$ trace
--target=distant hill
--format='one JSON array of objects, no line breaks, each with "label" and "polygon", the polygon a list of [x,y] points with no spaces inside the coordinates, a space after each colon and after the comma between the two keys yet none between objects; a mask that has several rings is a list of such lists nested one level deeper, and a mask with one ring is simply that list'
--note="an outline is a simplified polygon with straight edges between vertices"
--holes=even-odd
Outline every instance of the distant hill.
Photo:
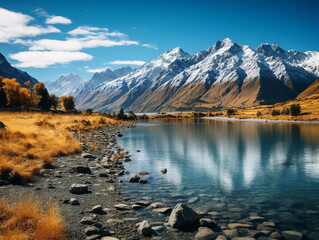
[{"label": "distant hill", "polygon": [[10,64],[2,54],[0,52],[0,76],[7,78],[16,78],[19,83],[23,85],[25,82],[30,81],[32,85],[38,83],[38,80],[32,77],[26,72],[20,70],[16,68],[11,66]]},{"label": "distant hill", "polygon": [[297,96],[297,99],[305,98],[315,94],[319,94],[319,80],[317,80]]},{"label": "distant hill", "polygon": [[95,110],[104,112],[111,111],[117,111],[122,108],[136,112],[175,111],[186,110],[211,110],[215,108],[232,107],[244,107],[271,104],[287,101],[295,98],[319,77],[319,52],[312,51],[302,52],[295,50],[285,50],[276,44],[263,44],[254,49],[246,45],[240,45],[227,38],[217,42],[211,47],[193,55],[188,54],[178,47],[165,52],[156,59],[149,62],[122,77],[102,83],[86,92],[76,99],[77,109],[91,108]]}]

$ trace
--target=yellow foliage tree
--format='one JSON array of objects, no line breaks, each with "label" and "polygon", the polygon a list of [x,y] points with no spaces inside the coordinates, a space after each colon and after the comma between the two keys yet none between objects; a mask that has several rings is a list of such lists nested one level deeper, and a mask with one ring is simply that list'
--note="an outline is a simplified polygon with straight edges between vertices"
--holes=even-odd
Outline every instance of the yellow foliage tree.
[{"label": "yellow foliage tree", "polygon": [[22,107],[26,108],[36,106],[40,100],[41,99],[37,96],[33,96],[33,95],[30,89],[22,87],[21,84],[16,81],[16,79],[10,79],[4,78],[2,81],[4,84],[3,88],[6,94],[7,100],[7,105],[13,107]]}]

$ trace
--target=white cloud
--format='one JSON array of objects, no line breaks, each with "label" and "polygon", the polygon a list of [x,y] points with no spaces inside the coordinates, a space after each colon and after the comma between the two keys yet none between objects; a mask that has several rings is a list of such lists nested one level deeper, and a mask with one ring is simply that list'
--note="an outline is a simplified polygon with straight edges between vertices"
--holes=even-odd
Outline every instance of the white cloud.
[{"label": "white cloud", "polygon": [[21,52],[14,54],[10,54],[9,57],[19,62],[19,63],[15,64],[15,66],[25,68],[31,67],[36,68],[45,68],[52,65],[59,64],[66,64],[73,61],[87,61],[93,59],[93,56],[90,55],[82,52],[77,52],[57,51],[23,51],[25,52]]},{"label": "white cloud", "polygon": [[29,50],[34,50],[38,51],[41,50],[64,51],[78,51],[85,48],[108,47],[119,46],[136,45],[140,44],[136,41],[124,40],[115,40],[86,37],[84,38],[70,38],[66,40],[61,40],[43,39],[35,41],[33,43]]},{"label": "white cloud", "polygon": [[94,73],[98,73],[106,71],[108,68],[109,67],[105,67],[105,68],[91,69],[86,70],[86,72]]},{"label": "white cloud", "polygon": [[94,35],[98,34],[99,33],[96,33],[100,31],[105,32],[110,30],[107,28],[90,27],[86,26],[81,26],[73,30],[68,32],[69,34],[74,35]]},{"label": "white cloud", "polygon": [[142,65],[146,63],[147,62],[142,61],[138,61],[134,60],[136,61],[127,60],[125,61],[118,60],[110,62],[110,64],[119,65]]},{"label": "white cloud", "polygon": [[28,25],[30,21],[35,20],[31,16],[16,12],[10,11],[4,8],[0,8],[0,42],[9,43],[13,40],[23,37],[32,37],[37,36],[42,34],[62,32],[53,26],[43,27],[36,25]]},{"label": "white cloud", "polygon": [[52,16],[46,19],[46,24],[71,24],[72,22],[71,20],[65,17],[59,16]]},{"label": "white cloud", "polygon": [[158,47],[154,44],[142,44],[141,46],[153,49],[156,49],[157,51]]}]

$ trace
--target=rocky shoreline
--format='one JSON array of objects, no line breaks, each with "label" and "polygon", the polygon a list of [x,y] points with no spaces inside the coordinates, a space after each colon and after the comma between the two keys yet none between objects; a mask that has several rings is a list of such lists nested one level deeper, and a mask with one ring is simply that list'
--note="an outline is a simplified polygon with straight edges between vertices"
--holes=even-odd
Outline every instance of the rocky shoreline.
[{"label": "rocky shoreline", "polygon": [[[121,132],[128,126],[113,125],[96,130],[83,133],[77,137],[82,143],[83,152],[69,156],[60,156],[55,158],[54,164],[41,171],[41,175],[36,177],[33,182],[26,186],[8,185],[0,187],[0,195],[11,202],[15,202],[18,198],[35,195],[45,202],[52,200],[58,203],[62,214],[68,225],[68,238],[74,240],[91,240],[100,239],[107,240],[167,239],[197,239],[204,240],[208,239],[227,240],[268,240],[273,239],[294,240],[309,239],[301,233],[294,231],[281,231],[274,222],[268,220],[263,217],[252,215],[239,221],[235,221],[216,212],[194,211],[183,203],[173,206],[169,206],[148,197],[146,192],[140,199],[132,199],[122,196],[121,187],[121,175],[128,175],[129,184],[147,184],[147,173],[142,170],[137,174],[131,174],[125,171],[123,163],[132,160],[128,152],[117,145],[117,138],[122,136]],[[235,213],[241,209],[234,209]],[[163,174],[167,172],[163,169]]]}]

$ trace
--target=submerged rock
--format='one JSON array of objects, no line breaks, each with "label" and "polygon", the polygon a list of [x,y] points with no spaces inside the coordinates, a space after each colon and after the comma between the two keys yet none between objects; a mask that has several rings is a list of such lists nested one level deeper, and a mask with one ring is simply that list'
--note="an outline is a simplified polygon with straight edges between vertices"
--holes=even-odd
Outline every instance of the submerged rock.
[{"label": "submerged rock", "polygon": [[195,239],[200,240],[208,240],[215,239],[217,235],[216,234],[214,231],[207,227],[201,227],[197,230],[199,230],[195,236]]},{"label": "submerged rock", "polygon": [[283,231],[282,234],[283,235],[285,239],[290,240],[301,240],[303,236],[303,234],[299,232],[295,231]]},{"label": "submerged rock", "polygon": [[195,211],[186,205],[180,203],[175,206],[169,218],[168,223],[171,227],[179,229],[182,229],[193,224],[197,224],[199,220],[200,217],[199,216]]}]

